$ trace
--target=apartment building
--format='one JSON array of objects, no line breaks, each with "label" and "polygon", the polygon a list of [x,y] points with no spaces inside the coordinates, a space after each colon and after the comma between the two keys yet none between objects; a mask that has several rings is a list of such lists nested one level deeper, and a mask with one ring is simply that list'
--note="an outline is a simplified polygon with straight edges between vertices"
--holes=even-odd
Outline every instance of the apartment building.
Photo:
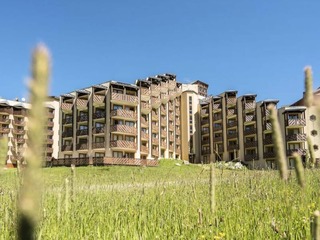
[{"label": "apartment building", "polygon": [[141,165],[141,160],[144,165],[155,165],[158,158],[181,158],[181,131],[180,127],[181,113],[181,98],[182,88],[180,83],[176,82],[176,76],[171,74],[164,74],[137,80],[134,85],[115,81],[110,81],[66,94],[60,96],[60,133],[59,160],[58,165],[68,164],[71,160],[81,165],[94,164],[118,164]]},{"label": "apartment building", "polygon": [[[8,148],[6,162],[7,167],[12,167],[16,166],[18,161],[23,162],[24,158],[24,152],[27,146],[28,142],[28,130],[27,126],[28,116],[28,112],[31,107],[29,103],[17,100],[13,101],[4,99],[0,99],[0,137],[8,137]],[[54,158],[58,158],[58,129],[57,122],[56,109],[59,103],[53,99],[45,103],[48,119],[46,127],[47,132],[45,145],[43,150],[44,158],[44,163],[49,162]]]}]

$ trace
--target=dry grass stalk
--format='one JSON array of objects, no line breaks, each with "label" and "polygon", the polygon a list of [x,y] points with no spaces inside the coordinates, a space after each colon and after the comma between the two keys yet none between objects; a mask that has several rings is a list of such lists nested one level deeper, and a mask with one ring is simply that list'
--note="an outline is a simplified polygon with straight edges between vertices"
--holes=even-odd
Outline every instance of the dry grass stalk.
[{"label": "dry grass stalk", "polygon": [[303,189],[305,185],[305,183],[304,168],[302,162],[301,156],[297,153],[295,152],[293,155],[293,156],[295,160],[295,169],[297,177],[298,183]]},{"label": "dry grass stalk", "polygon": [[41,173],[40,169],[42,162],[43,155],[41,149],[43,149],[44,137],[44,128],[46,120],[46,113],[44,105],[47,95],[50,70],[50,63],[48,51],[44,45],[38,45],[33,53],[32,60],[32,78],[29,85],[30,95],[30,101],[32,108],[29,113],[28,130],[29,144],[25,156],[27,165],[23,174],[23,182],[20,190],[18,207],[19,211],[18,226],[18,235],[19,239],[35,239],[35,229],[40,218],[41,190]]},{"label": "dry grass stalk", "polygon": [[71,164],[71,174],[70,189],[70,194],[71,200],[73,203],[74,199],[74,192],[75,176],[75,165],[73,164]]},{"label": "dry grass stalk", "polygon": [[70,193],[69,180],[67,177],[65,180],[65,212],[68,213],[69,209],[69,201]]},{"label": "dry grass stalk", "polygon": [[215,209],[215,179],[214,168],[214,164],[215,163],[211,162],[210,167],[210,207],[211,213],[213,216]]},{"label": "dry grass stalk", "polygon": [[307,141],[309,156],[309,163],[311,168],[314,168],[315,166],[316,161],[313,145],[312,141],[310,137],[310,136],[307,137]]},{"label": "dry grass stalk", "polygon": [[285,181],[288,179],[288,169],[287,162],[285,154],[283,141],[280,126],[277,115],[277,111],[274,105],[270,105],[268,108],[270,111],[270,119],[272,126],[272,134],[274,145],[276,156],[278,163],[281,178]]},{"label": "dry grass stalk", "polygon": [[310,66],[308,66],[304,68],[305,74],[305,91],[304,100],[306,107],[311,107],[313,103],[313,86],[312,71]]},{"label": "dry grass stalk", "polygon": [[311,224],[311,231],[312,239],[315,240],[320,240],[320,211],[318,210],[317,209],[314,213],[313,223],[312,221]]}]

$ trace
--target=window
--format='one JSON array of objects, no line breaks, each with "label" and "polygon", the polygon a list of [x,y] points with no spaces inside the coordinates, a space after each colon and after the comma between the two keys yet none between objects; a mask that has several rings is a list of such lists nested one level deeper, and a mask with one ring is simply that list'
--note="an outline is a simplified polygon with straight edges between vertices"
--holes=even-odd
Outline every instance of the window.
[{"label": "window", "polygon": [[121,152],[114,151],[112,155],[114,156],[112,157],[118,158],[122,158],[123,157],[123,153]]},{"label": "window", "polygon": [[311,133],[312,136],[316,136],[317,135],[317,131],[316,130],[312,130]]},{"label": "window", "polygon": [[316,116],[315,115],[311,115],[310,118],[311,121],[315,121],[316,120]]},{"label": "window", "polygon": [[106,155],[103,153],[96,152],[95,155],[95,157],[104,157]]},{"label": "window", "polygon": [[317,151],[319,149],[318,145],[313,145],[314,150]]},{"label": "window", "polygon": [[126,136],[125,140],[126,138],[126,141],[134,142],[135,141],[135,137],[131,136]]},{"label": "window", "polygon": [[126,121],[125,124],[127,126],[129,126],[134,127],[135,123],[135,122],[130,121]]},{"label": "window", "polygon": [[113,110],[116,110],[124,108],[120,105],[113,105]]},{"label": "window", "polygon": [[95,140],[96,143],[103,143],[104,141],[104,137],[96,137]]},{"label": "window", "polygon": [[83,153],[79,153],[79,158],[86,158],[87,156],[87,154]]},{"label": "window", "polygon": [[87,130],[88,128],[88,126],[86,125],[80,125],[79,128],[81,130]]}]

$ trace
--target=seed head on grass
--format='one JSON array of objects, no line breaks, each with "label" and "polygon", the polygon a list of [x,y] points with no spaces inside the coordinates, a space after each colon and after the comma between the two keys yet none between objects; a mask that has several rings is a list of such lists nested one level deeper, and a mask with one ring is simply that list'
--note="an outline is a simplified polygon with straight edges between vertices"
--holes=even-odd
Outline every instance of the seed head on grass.
[{"label": "seed head on grass", "polygon": [[19,239],[35,239],[35,228],[40,218],[41,190],[41,173],[40,169],[42,164],[43,156],[42,151],[44,143],[44,128],[46,120],[46,113],[44,103],[48,94],[48,85],[50,70],[50,66],[49,53],[47,49],[44,45],[38,45],[33,52],[31,70],[32,74],[32,78],[29,85],[31,109],[28,116],[29,119],[28,124],[28,147],[25,156],[27,166],[24,170],[22,187],[20,188],[18,208],[19,209],[18,220],[18,235]]},{"label": "seed head on grass", "polygon": [[270,119],[272,126],[272,137],[273,139],[276,156],[278,162],[279,170],[281,178],[285,181],[288,179],[288,169],[287,162],[284,150],[284,146],[280,127],[277,115],[277,111],[274,105],[267,106],[270,111]]},{"label": "seed head on grass", "polygon": [[304,68],[305,74],[305,91],[304,100],[306,107],[311,107],[313,103],[313,86],[312,71],[310,66],[308,66]]}]

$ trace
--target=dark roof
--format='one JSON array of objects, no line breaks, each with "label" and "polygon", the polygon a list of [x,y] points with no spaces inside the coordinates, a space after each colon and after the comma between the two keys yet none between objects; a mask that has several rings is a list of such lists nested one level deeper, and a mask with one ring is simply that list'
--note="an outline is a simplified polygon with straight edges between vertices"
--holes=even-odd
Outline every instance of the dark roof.
[{"label": "dark roof", "polygon": [[207,86],[205,87],[209,87],[210,86],[206,83],[202,81],[198,80],[195,81],[190,84],[195,84],[193,85],[197,84],[201,84]]}]

